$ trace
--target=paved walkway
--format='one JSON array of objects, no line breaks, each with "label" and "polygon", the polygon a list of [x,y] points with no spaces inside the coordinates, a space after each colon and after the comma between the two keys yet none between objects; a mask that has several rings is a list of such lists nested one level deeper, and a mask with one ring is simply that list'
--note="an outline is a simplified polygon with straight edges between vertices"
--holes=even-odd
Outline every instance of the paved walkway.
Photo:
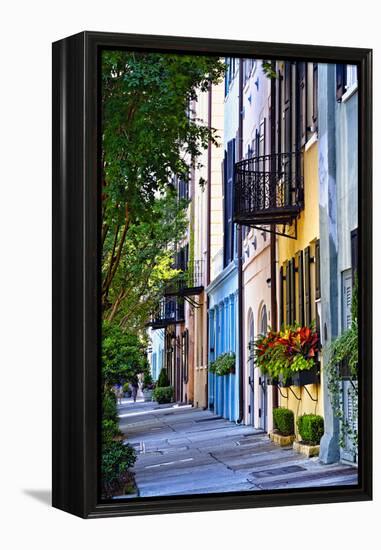
[{"label": "paved walkway", "polygon": [[139,401],[135,404],[126,398],[119,407],[120,427],[137,451],[138,456],[134,469],[140,496],[151,496],[263,490],[318,486],[348,485],[357,483],[357,469],[342,464],[322,465],[317,458],[307,459],[294,452],[291,447],[281,448],[270,441],[267,435],[248,426],[238,425],[216,416],[210,412],[186,406],[161,405]]}]

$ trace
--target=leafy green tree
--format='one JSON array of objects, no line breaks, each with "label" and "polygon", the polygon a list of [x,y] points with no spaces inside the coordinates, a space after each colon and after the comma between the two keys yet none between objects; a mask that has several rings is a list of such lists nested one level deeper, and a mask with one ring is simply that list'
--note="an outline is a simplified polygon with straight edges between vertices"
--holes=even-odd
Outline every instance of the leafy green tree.
[{"label": "leafy green tree", "polygon": [[112,309],[118,294],[111,296],[110,290],[122,259],[126,252],[124,247],[128,236],[130,225],[154,221],[153,206],[157,198],[164,194],[170,180],[175,177],[188,179],[189,169],[195,162],[201,151],[208,146],[209,141],[216,142],[216,133],[202,121],[196,118],[192,109],[192,102],[196,101],[198,90],[207,90],[210,84],[220,81],[225,69],[224,61],[216,57],[153,53],[105,51],[102,57],[102,180],[103,184],[102,207],[102,237],[105,267],[102,280],[102,296],[104,311]]},{"label": "leafy green tree", "polygon": [[109,388],[116,384],[120,384],[130,380],[140,373],[145,373],[149,371],[149,367],[145,353],[145,346],[138,335],[129,333],[124,331],[116,324],[104,322],[103,327],[102,356],[102,375],[104,388]]},{"label": "leafy green tree", "polygon": [[[173,190],[169,189],[163,197],[154,200],[151,210],[152,219],[146,219],[136,223],[130,223],[127,233],[118,269],[115,274],[109,290],[107,299],[111,307],[105,309],[104,316],[110,322],[115,320],[126,330],[137,332],[142,331],[152,310],[162,295],[164,286],[178,272],[171,268],[173,260],[173,252],[177,242],[184,237],[187,224],[185,209],[187,205],[186,201],[179,201],[176,197]],[[114,241],[111,235],[105,240],[102,268],[104,275],[109,271],[110,250],[114,245]]]}]

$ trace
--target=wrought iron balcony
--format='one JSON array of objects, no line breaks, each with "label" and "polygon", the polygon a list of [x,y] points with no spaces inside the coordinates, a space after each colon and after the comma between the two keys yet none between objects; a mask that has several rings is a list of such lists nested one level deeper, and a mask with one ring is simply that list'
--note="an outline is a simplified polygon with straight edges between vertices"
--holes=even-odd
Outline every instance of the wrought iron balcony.
[{"label": "wrought iron balcony", "polygon": [[266,155],[243,160],[235,164],[234,197],[234,222],[244,225],[257,226],[275,224],[291,224],[303,208],[303,170],[302,157],[300,153],[281,153],[283,154]]},{"label": "wrought iron balcony", "polygon": [[170,325],[179,323],[184,322],[185,316],[184,300],[173,296],[174,297],[166,297],[161,300],[157,309],[152,315],[151,320],[148,324],[153,329],[158,329],[165,328]]},{"label": "wrought iron balcony", "polygon": [[203,290],[203,267],[204,263],[203,260],[195,260],[191,262],[188,260],[186,269],[179,265],[174,267],[176,269],[180,269],[181,273],[167,286],[164,292],[165,296],[194,296],[200,294]]}]

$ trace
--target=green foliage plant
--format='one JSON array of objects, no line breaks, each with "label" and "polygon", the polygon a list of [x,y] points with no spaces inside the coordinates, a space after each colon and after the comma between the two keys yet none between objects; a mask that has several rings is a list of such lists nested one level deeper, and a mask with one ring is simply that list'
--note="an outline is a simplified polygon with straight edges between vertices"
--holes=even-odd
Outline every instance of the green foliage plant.
[{"label": "green foliage plant", "polygon": [[126,477],[127,470],[133,466],[136,460],[136,452],[129,444],[125,444],[121,441],[107,440],[102,444],[102,453],[101,468],[103,492],[105,497],[109,497],[115,494],[122,492]]},{"label": "green foliage plant", "polygon": [[110,390],[108,390],[103,393],[102,406],[102,416],[103,420],[115,420],[117,417],[117,410],[116,395]]},{"label": "green foliage plant", "polygon": [[172,386],[161,387],[160,385],[160,387],[156,387],[153,391],[153,399],[159,403],[160,404],[168,403],[172,402],[174,393],[174,390]]},{"label": "green foliage plant", "polygon": [[324,433],[324,420],[322,416],[313,414],[304,414],[297,419],[297,425],[299,433],[303,442],[312,445],[318,445]]},{"label": "green foliage plant", "polygon": [[254,342],[254,349],[256,365],[260,368],[261,372],[272,378],[281,378],[286,379],[291,377],[295,373],[299,371],[311,369],[316,363],[318,357],[319,345],[317,332],[314,326],[308,327],[303,327],[295,324],[293,325],[284,325],[280,331],[269,330],[266,334],[260,334]]},{"label": "green foliage plant", "polygon": [[[358,445],[358,429],[357,425],[358,411],[358,383],[357,385],[359,357],[358,352],[359,347],[358,336],[358,279],[356,274],[352,293],[351,316],[351,324],[349,328],[343,332],[337,339],[333,341],[329,349],[329,359],[324,368],[327,378],[327,384],[334,414],[340,421],[340,433],[339,444],[343,449],[346,445],[347,438],[356,449]],[[349,370],[349,378],[351,383],[347,393],[352,402],[352,422],[344,417],[343,396],[342,379],[340,368],[343,364],[347,365]]]},{"label": "green foliage plant", "polygon": [[149,366],[146,357],[144,344],[138,334],[134,334],[125,331],[117,324],[104,321],[103,325],[102,344],[102,371],[103,383],[106,388],[110,388],[114,385],[130,381],[139,374],[149,372]]},{"label": "green foliage plant", "polygon": [[226,352],[218,356],[214,361],[210,363],[209,369],[211,373],[221,376],[235,373],[235,366],[236,358],[235,353],[231,352]]},{"label": "green foliage plant", "polygon": [[294,414],[292,410],[283,407],[273,408],[273,422],[275,427],[280,433],[282,435],[286,436],[294,434]]},{"label": "green foliage plant", "polygon": [[157,382],[156,386],[157,388],[162,387],[166,387],[170,386],[170,382],[168,376],[167,371],[165,367],[163,367],[160,372]]}]

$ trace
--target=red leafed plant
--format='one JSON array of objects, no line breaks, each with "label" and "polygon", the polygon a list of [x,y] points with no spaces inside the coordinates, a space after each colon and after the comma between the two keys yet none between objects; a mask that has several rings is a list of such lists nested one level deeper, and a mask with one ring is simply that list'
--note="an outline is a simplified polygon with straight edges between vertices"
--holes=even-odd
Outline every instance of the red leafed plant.
[{"label": "red leafed plant", "polygon": [[279,332],[269,331],[264,335],[260,335],[255,342],[255,349],[256,363],[260,367],[262,372],[267,374],[274,378],[280,375],[286,378],[295,372],[302,370],[308,370],[314,366],[317,356],[319,348],[319,342],[318,335],[315,329],[310,327],[294,325],[290,325],[282,328]]}]

